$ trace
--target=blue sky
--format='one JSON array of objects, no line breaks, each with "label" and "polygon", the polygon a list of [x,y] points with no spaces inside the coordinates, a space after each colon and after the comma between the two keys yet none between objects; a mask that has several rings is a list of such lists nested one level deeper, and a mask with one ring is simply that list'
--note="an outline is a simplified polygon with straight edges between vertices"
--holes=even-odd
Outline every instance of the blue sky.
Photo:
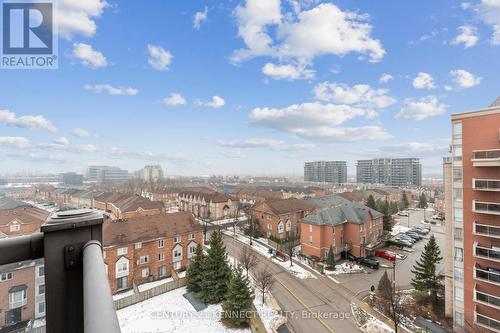
[{"label": "blue sky", "polygon": [[500,93],[500,4],[500,0],[454,1],[325,1],[303,0],[177,1],[133,1],[119,2],[60,0],[58,4],[59,40],[59,70],[1,70],[0,78],[0,173],[82,171],[90,164],[107,164],[135,170],[147,164],[160,163],[169,175],[236,174],[300,176],[304,160],[348,160],[349,174],[354,174],[355,160],[387,156],[422,157],[424,174],[441,173],[441,156],[446,154],[450,132],[450,114],[488,106]]}]

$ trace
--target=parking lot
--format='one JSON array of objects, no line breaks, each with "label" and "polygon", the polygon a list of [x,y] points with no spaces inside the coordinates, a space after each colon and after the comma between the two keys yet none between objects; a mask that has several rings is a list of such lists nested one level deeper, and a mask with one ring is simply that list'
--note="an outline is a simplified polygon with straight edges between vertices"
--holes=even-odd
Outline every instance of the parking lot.
[{"label": "parking lot", "polygon": [[[404,260],[396,259],[396,282],[399,287],[403,289],[411,288],[410,282],[413,276],[411,270],[416,261],[420,258],[423,249],[430,236],[434,234],[437,242],[441,249],[441,253],[444,254],[444,250],[443,246],[445,241],[444,226],[438,225],[431,225],[431,232],[425,236],[422,240],[416,242],[413,246],[410,252],[393,247],[382,248],[407,256]],[[372,285],[376,287],[378,282],[385,270],[387,270],[390,278],[392,279],[393,271],[393,263],[383,258],[377,258],[380,263],[380,269],[374,270],[365,267],[366,273],[358,273],[335,276],[335,279],[345,287],[357,294],[363,295],[368,293]],[[421,222],[424,218],[424,211],[410,211],[409,226],[422,226]],[[396,222],[403,226],[408,227],[408,217],[397,217]],[[428,210],[425,215],[428,219],[433,215],[432,211]],[[439,273],[444,266],[444,262],[441,262],[437,268]]]}]

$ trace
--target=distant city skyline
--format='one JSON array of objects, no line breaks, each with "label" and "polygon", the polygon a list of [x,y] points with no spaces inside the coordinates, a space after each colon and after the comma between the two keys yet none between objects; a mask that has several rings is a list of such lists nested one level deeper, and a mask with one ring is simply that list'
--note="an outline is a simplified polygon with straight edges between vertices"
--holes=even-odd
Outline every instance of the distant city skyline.
[{"label": "distant city skyline", "polygon": [[133,171],[152,164],[160,164],[167,175],[252,175],[301,177],[305,160],[346,160],[349,177],[355,176],[355,160],[391,157],[421,157],[423,176],[442,174],[442,157],[447,155],[451,130],[450,114],[487,107],[500,93],[500,62],[477,60],[500,58],[498,4],[484,0],[459,3],[450,0],[391,3],[390,11],[383,2],[269,0],[259,4],[254,0],[223,1],[218,3],[149,1],[147,7],[141,2],[119,2],[96,0],[83,7],[70,1],[59,7],[57,15],[82,18],[86,25],[61,23],[59,27],[59,70],[2,70],[0,113],[0,174],[23,172],[45,173],[84,172],[89,165],[110,165]]}]

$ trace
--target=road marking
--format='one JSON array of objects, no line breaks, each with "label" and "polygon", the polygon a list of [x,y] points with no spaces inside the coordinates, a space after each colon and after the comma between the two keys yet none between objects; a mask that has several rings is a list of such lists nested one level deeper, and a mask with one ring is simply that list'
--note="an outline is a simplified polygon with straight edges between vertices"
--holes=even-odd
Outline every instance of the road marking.
[{"label": "road marking", "polygon": [[275,276],[274,279],[284,287],[291,295],[309,311],[313,316],[316,319],[331,333],[335,333],[335,331],[328,326],[320,317],[316,316],[314,316],[316,313],[312,311],[312,309],[301,300],[293,291],[289,288],[279,279]]}]

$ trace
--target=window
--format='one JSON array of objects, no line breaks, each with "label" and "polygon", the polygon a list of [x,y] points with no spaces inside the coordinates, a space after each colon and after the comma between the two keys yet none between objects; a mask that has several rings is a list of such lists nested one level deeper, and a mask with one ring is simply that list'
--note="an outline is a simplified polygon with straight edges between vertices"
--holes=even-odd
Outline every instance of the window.
[{"label": "window", "polygon": [[454,208],[454,218],[455,222],[463,222],[463,209],[461,208]]},{"label": "window", "polygon": [[166,275],[167,270],[166,266],[162,266],[158,268],[158,276],[161,277],[165,277]]},{"label": "window", "polygon": [[141,249],[142,247],[142,243],[141,242],[137,242],[136,244],[135,242],[135,249]]},{"label": "window", "polygon": [[453,124],[453,139],[461,139],[462,137],[462,123],[460,122],[458,122]]},{"label": "window", "polygon": [[269,222],[267,225],[267,229],[270,230],[272,230],[272,226]]},{"label": "window", "polygon": [[457,281],[463,281],[464,275],[463,277],[464,271],[463,273],[463,268],[458,267],[454,267],[454,279]]},{"label": "window", "polygon": [[128,272],[128,261],[121,261],[116,264],[116,269],[117,273],[121,273]]},{"label": "window", "polygon": [[179,236],[175,236],[174,239],[174,243],[180,243],[181,239],[181,237]]},{"label": "window", "polygon": [[278,233],[283,233],[284,229],[284,226],[282,221],[281,220],[278,224]]},{"label": "window", "polygon": [[272,219],[272,215],[266,215],[266,217],[269,221],[270,220]]},{"label": "window", "polygon": [[463,249],[458,247],[455,247],[454,250],[454,257],[455,261],[462,262],[463,260]]},{"label": "window", "polygon": [[119,278],[116,279],[116,286],[118,290],[126,289],[128,286],[128,281],[126,276]]},{"label": "window", "polygon": [[45,286],[44,284],[40,284],[38,287],[38,295],[42,295],[45,294]]},{"label": "window", "polygon": [[128,250],[127,247],[122,247],[124,248],[118,248],[117,253],[118,256],[126,255],[128,251],[126,250]]},{"label": "window", "polygon": [[462,168],[460,167],[453,167],[453,181],[456,182],[461,182],[462,180]]},{"label": "window", "polygon": [[286,223],[286,231],[291,231],[291,222],[289,219]]},{"label": "window", "polygon": [[39,302],[37,308],[38,315],[39,314],[44,314],[45,312],[45,302]]},{"label": "window", "polygon": [[149,262],[149,256],[147,255],[143,256],[141,256],[139,260],[139,264],[149,263],[147,262]]},{"label": "window", "polygon": [[163,248],[164,246],[164,240],[162,239],[158,241],[158,248]]},{"label": "window", "polygon": [[44,266],[39,266],[37,270],[37,277],[43,277],[45,274],[44,270]]},{"label": "window", "polygon": [[462,159],[462,145],[454,145],[453,147],[453,151],[454,161],[461,161]]},{"label": "window", "polygon": [[145,278],[149,276],[149,268],[146,268],[142,269],[142,277]]},{"label": "window", "polygon": [[309,232],[312,232],[312,228],[313,230],[311,223],[309,226]]},{"label": "window", "polygon": [[454,188],[453,190],[454,196],[454,200],[458,201],[462,201],[462,189],[460,188]]},{"label": "window", "polygon": [[14,224],[10,225],[10,232],[16,232],[20,230],[20,225],[16,223],[17,224]]},{"label": "window", "polygon": [[463,327],[464,325],[464,316],[462,312],[456,311],[455,310],[454,317],[454,322],[455,326]]},{"label": "window", "polygon": [[463,229],[458,227],[455,227],[454,230],[454,239],[457,240],[462,240],[463,238]]},{"label": "window", "polygon": [[463,288],[457,287],[454,288],[455,292],[455,299],[459,301],[463,301],[464,299],[464,292]]},{"label": "window", "polygon": [[182,249],[180,249],[176,248],[175,250],[174,248],[173,255],[174,253],[174,258],[177,258],[182,257]]},{"label": "window", "polygon": [[13,273],[11,272],[7,272],[9,273],[2,273],[0,276],[0,281],[4,281],[11,280],[13,277]]},{"label": "window", "polygon": [[197,246],[195,245],[191,245],[189,248],[189,254],[195,254],[196,252],[196,250]]},{"label": "window", "polygon": [[16,291],[9,294],[9,297],[10,309],[20,307],[26,304],[26,300],[27,296],[26,289]]},{"label": "window", "polygon": [[164,261],[165,259],[165,254],[162,252],[158,254],[158,261]]},{"label": "window", "polygon": [[180,261],[178,262],[173,263],[173,267],[176,271],[177,270],[181,269],[181,263]]},{"label": "window", "polygon": [[188,239],[190,240],[194,240],[195,239],[195,235],[196,234],[192,233],[188,235]]}]

